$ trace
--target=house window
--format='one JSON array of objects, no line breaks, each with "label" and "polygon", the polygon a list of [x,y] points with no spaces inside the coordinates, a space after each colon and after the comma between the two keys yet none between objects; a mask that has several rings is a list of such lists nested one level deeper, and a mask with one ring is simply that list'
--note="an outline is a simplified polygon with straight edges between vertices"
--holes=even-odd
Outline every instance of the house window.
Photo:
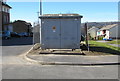
[{"label": "house window", "polygon": [[100,35],[100,32],[97,32],[97,35]]},{"label": "house window", "polygon": [[106,30],[103,30],[103,34],[106,34]]},{"label": "house window", "polygon": [[4,6],[4,11],[5,13],[6,9]]},{"label": "house window", "polygon": [[4,15],[4,23],[7,23],[8,22],[7,18],[8,19],[6,15]]},{"label": "house window", "polygon": [[0,11],[2,11],[2,6],[0,6]]},{"label": "house window", "polygon": [[9,12],[9,8],[8,8],[4,6],[2,8],[3,13],[4,12],[10,13]]},{"label": "house window", "polygon": [[8,24],[8,16],[6,16],[6,21]]},{"label": "house window", "polygon": [[4,5],[2,8],[2,11],[4,11]]},{"label": "house window", "polygon": [[9,9],[7,7],[7,13],[9,13]]}]

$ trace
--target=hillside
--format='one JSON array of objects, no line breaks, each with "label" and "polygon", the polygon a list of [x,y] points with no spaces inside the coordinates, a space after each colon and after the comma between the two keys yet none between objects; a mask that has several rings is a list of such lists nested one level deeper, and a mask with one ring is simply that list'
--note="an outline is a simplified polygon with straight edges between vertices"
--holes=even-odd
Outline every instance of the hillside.
[{"label": "hillside", "polygon": [[[118,24],[117,23],[119,22],[88,22],[88,29],[89,29],[93,26],[94,26],[100,29],[101,28],[106,25]],[[84,31],[84,24],[86,23],[81,23],[82,30],[81,28],[82,32],[83,36],[85,32]]]},{"label": "hillside", "polygon": [[[119,22],[88,22],[88,29],[92,27],[93,26],[98,27],[96,28],[101,28],[106,25],[118,24],[117,23]],[[86,23],[82,23],[81,26],[84,27],[84,24]]]}]

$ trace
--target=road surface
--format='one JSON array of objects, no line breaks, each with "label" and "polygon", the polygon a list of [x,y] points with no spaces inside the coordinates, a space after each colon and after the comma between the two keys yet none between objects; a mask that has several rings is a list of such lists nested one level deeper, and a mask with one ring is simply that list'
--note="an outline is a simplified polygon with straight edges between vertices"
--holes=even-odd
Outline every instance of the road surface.
[{"label": "road surface", "polygon": [[107,65],[89,66],[81,66],[63,65],[42,65],[38,64],[30,63],[27,61],[23,59],[22,59],[20,55],[24,53],[32,47],[32,38],[28,38],[30,37],[26,38],[22,38],[12,39],[8,41],[9,40],[4,41],[3,44],[4,45],[2,50],[3,58],[2,78],[5,79],[117,79],[118,77],[118,66],[116,65]]}]

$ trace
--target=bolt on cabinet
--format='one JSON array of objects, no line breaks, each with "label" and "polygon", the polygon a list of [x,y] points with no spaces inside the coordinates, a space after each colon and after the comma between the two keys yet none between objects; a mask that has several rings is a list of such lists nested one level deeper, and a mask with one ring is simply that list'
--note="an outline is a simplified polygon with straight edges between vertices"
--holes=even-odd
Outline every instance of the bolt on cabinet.
[{"label": "bolt on cabinet", "polygon": [[80,48],[81,32],[81,20],[82,16],[43,16],[39,17],[41,18],[41,30],[40,28],[41,34],[41,38],[40,36],[41,44],[41,49],[78,49]]}]

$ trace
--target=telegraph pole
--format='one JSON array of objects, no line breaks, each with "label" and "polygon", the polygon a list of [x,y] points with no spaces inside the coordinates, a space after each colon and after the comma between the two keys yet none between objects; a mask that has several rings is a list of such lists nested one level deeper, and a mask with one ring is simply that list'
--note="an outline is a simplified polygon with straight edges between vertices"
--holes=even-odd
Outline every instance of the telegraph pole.
[{"label": "telegraph pole", "polygon": [[38,18],[38,25],[39,23],[39,13],[41,12],[37,12]]},{"label": "telegraph pole", "polygon": [[88,52],[89,50],[89,46],[88,39],[89,41],[88,36],[88,22],[86,22],[84,26],[85,28],[85,37],[87,38],[85,38],[87,49],[88,47]]},{"label": "telegraph pole", "polygon": [[[40,0],[40,16],[42,16],[42,0]],[[41,43],[41,30],[42,22],[42,18],[40,21],[40,26],[39,24],[40,28],[40,45]]]},{"label": "telegraph pole", "polygon": [[42,15],[42,0],[40,0],[40,15]]}]

